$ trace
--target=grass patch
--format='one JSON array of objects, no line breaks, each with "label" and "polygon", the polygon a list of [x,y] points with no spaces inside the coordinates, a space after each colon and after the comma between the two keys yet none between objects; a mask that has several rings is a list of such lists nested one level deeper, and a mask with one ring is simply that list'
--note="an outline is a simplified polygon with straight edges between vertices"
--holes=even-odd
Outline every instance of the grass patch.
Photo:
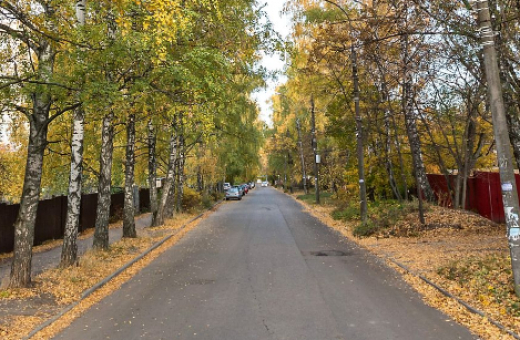
[{"label": "grass patch", "polygon": [[470,295],[474,301],[479,301],[482,307],[480,308],[494,307],[498,309],[501,315],[509,314],[515,317],[520,317],[520,300],[515,294],[510,260],[509,256],[502,256],[494,254],[486,257],[471,257],[461,260],[456,260],[451,262],[446,266],[442,267],[437,270],[437,274],[451,283],[450,290],[458,291],[461,296]]},{"label": "grass patch", "polygon": [[334,220],[350,220],[359,219],[360,217],[360,211],[359,207],[351,206],[347,206],[343,207],[339,207],[335,209],[331,212],[331,215]]},{"label": "grass patch", "polygon": [[[333,198],[333,194],[332,193],[324,192],[320,192],[320,205],[329,205],[333,204],[336,200]],[[308,204],[315,204],[316,198],[316,197],[315,193],[310,193],[306,195],[298,195],[296,198],[303,201]]]},{"label": "grass patch", "polygon": [[368,237],[377,233],[380,231],[380,227],[372,222],[373,221],[369,221],[365,224],[361,223],[354,228],[353,231],[353,235],[357,237]]},{"label": "grass patch", "polygon": [[[418,213],[418,201],[404,202],[400,202],[392,200],[386,201],[377,201],[369,202],[368,209],[368,222],[365,224],[359,224],[353,231],[354,235],[358,237],[368,237],[380,233],[393,235],[400,232],[394,230],[395,226],[401,221],[405,219],[409,214]],[[336,220],[351,221],[360,221],[360,208],[358,205],[348,204],[334,209],[331,214],[332,218]],[[409,229],[406,231],[407,236],[412,236]]]}]

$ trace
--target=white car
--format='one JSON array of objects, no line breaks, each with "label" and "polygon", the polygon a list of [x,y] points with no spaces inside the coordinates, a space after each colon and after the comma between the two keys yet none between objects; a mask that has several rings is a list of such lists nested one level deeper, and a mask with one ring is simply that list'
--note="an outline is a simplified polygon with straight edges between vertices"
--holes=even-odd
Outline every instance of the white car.
[{"label": "white car", "polygon": [[267,187],[268,186],[268,182],[267,181],[263,181],[265,182],[262,182],[261,186],[263,187]]},{"label": "white car", "polygon": [[225,182],[223,186],[224,190],[225,191],[226,191],[231,188],[231,184],[226,182],[226,184]]}]

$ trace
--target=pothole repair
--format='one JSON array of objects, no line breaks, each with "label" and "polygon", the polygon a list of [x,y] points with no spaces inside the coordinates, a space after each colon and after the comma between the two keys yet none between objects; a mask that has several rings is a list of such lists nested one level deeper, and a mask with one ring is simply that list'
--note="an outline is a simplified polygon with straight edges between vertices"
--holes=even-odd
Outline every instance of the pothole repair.
[{"label": "pothole repair", "polygon": [[323,256],[339,257],[348,256],[349,254],[345,252],[337,250],[323,250],[321,251],[317,251],[311,252],[309,253],[313,256],[318,256],[325,257]]}]

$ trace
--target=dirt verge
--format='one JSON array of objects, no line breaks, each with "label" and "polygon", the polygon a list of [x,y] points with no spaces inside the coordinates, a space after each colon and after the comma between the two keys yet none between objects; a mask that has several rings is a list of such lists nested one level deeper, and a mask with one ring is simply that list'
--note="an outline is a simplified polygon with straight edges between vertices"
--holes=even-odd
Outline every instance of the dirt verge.
[{"label": "dirt verge", "polygon": [[[104,252],[89,251],[81,257],[78,266],[64,269],[53,269],[44,272],[33,279],[33,287],[29,289],[8,289],[0,291],[0,338],[4,340],[14,340],[25,339],[31,331],[74,303],[75,307],[68,311],[56,321],[31,337],[31,339],[50,339],[93,305],[116,290],[167,249],[172,246],[199,223],[200,219],[187,224],[197,214],[179,214],[173,219],[167,221],[163,227],[155,228],[147,228],[138,230],[138,238],[132,239],[123,239],[113,244],[108,251]],[[87,298],[81,299],[83,293],[90,288],[169,235],[173,235],[163,244],[132,265]]]}]

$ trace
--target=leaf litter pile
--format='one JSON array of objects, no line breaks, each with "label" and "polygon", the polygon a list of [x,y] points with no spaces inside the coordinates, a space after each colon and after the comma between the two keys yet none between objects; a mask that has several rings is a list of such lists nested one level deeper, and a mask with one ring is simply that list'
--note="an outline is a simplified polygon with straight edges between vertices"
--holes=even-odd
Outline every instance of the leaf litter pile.
[{"label": "leaf litter pile", "polygon": [[[126,270],[80,303],[56,322],[35,335],[30,339],[50,339],[61,330],[66,327],[83,312],[118,288],[163,252],[174,244],[190,230],[197,225],[199,221],[194,221],[180,231],[180,227],[195,216],[191,214],[178,214],[173,219],[167,220],[163,227],[138,229],[138,237],[133,239],[123,239],[111,245],[108,251],[89,251],[81,257],[78,266],[64,269],[52,269],[44,272],[33,279],[33,287],[29,289],[12,289],[0,290],[0,340],[18,340],[24,338],[35,328],[58,313],[72,303],[79,301],[82,293],[139,255],[167,235],[175,235],[162,245]],[[45,249],[49,249],[50,245],[44,245]]]},{"label": "leaf litter pile", "polygon": [[[442,311],[470,329],[482,339],[495,340],[509,340],[515,338],[500,330],[485,318],[470,312],[456,301],[443,295],[417,276],[421,275],[478,310],[484,312],[486,316],[498,322],[511,331],[520,334],[520,300],[515,294],[505,225],[500,225],[470,212],[448,209],[436,206],[429,206],[425,215],[426,225],[420,226],[417,210],[399,206],[397,210],[382,206],[370,210],[370,221],[364,229],[360,229],[359,216],[354,213],[349,213],[348,209],[333,200],[327,200],[325,205],[314,205],[300,196],[294,195],[306,207],[307,211],[345,236],[376,255],[386,260],[388,264],[401,274],[406,281],[420,293],[427,304]],[[396,262],[408,268],[409,272],[398,266]]]}]

